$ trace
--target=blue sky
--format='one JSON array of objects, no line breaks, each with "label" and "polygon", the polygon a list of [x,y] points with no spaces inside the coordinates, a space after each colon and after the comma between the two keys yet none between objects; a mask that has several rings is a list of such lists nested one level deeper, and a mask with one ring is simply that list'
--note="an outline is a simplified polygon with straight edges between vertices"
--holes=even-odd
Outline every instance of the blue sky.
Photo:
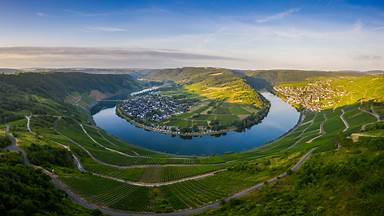
[{"label": "blue sky", "polygon": [[179,1],[123,1],[39,0],[1,0],[0,5],[0,67],[112,67],[157,68],[191,66],[208,66],[247,69],[265,69],[280,68],[303,69],[342,70],[352,69],[359,70],[384,69],[384,1],[335,1],[331,0],[303,1],[238,1],[215,0],[196,1],[192,0]]}]

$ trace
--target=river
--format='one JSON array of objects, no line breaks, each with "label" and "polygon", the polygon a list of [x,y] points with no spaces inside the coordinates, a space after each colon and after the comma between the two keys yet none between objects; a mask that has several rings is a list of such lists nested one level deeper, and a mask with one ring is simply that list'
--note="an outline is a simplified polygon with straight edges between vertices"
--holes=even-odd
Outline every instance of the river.
[{"label": "river", "polygon": [[242,132],[229,132],[224,135],[218,137],[212,136],[194,137],[190,139],[186,139],[144,130],[144,129],[135,127],[125,120],[116,115],[115,111],[115,107],[104,109],[93,115],[93,118],[97,125],[111,135],[118,137],[130,143],[150,149],[170,153],[186,155],[209,155],[243,151],[265,144],[279,137],[296,125],[300,117],[300,113],[294,108],[278,97],[268,92],[263,92],[262,95],[271,102],[271,106],[269,112],[262,122]]}]

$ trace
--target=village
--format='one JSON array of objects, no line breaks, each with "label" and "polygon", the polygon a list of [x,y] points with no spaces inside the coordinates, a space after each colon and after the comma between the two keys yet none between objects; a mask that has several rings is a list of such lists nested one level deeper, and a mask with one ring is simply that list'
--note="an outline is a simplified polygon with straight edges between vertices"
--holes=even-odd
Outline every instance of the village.
[{"label": "village", "polygon": [[346,92],[342,91],[332,88],[330,80],[320,80],[322,81],[317,81],[306,84],[308,85],[298,86],[278,86],[273,89],[279,94],[283,95],[288,103],[295,105],[300,105],[304,108],[314,111],[319,111],[325,108],[332,107],[334,103],[339,103],[338,98],[346,95]]},{"label": "village", "polygon": [[182,113],[187,112],[190,108],[192,104],[181,101],[168,96],[164,96],[155,92],[151,92],[151,93],[133,97],[129,99],[122,105],[122,109],[125,114],[134,119],[138,119],[145,123],[146,122],[160,122],[169,118],[173,115]]}]

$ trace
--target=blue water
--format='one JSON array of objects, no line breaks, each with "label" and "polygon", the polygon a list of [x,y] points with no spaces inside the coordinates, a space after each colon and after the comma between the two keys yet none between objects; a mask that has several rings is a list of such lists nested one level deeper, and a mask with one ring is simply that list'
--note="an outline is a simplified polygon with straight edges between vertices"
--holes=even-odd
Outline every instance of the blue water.
[{"label": "blue water", "polygon": [[237,152],[247,150],[267,143],[279,137],[295,126],[299,119],[300,115],[298,111],[278,97],[268,92],[265,92],[261,94],[272,103],[269,112],[262,122],[242,132],[229,132],[225,135],[218,137],[211,136],[195,137],[188,139],[184,139],[180,137],[173,137],[169,135],[148,131],[134,126],[125,120],[116,115],[115,108],[107,108],[93,115],[94,120],[98,126],[110,134],[118,137],[130,143],[154,150],[176,154],[193,155],[204,155],[221,154],[229,152]]}]

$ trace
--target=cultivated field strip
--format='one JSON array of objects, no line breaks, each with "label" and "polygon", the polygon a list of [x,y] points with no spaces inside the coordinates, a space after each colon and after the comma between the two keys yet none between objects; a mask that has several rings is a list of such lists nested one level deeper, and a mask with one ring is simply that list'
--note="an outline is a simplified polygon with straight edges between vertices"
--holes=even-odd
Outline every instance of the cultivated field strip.
[{"label": "cultivated field strip", "polygon": [[[252,173],[228,170],[200,179],[177,182],[170,185],[161,185],[154,187],[145,187],[130,184],[131,180],[138,183],[142,182],[147,184],[167,182],[211,172],[223,168],[230,167],[234,164],[228,163],[205,165],[182,166],[172,166],[170,158],[162,158],[157,155],[146,157],[123,157],[127,160],[134,158],[138,160],[135,164],[115,167],[99,163],[83,154],[81,159],[86,169],[112,178],[104,178],[97,176],[90,176],[86,174],[76,175],[68,175],[63,178],[77,191],[91,201],[106,207],[132,211],[147,211],[151,212],[160,211],[173,211],[203,206],[225,198],[257,183],[265,181],[271,175],[270,171]],[[241,161],[247,161],[251,164],[251,158],[265,157],[278,154],[288,150],[292,152],[305,151],[319,145],[321,150],[335,150],[334,135],[343,132],[344,125],[340,117],[342,113],[341,108],[333,110],[327,110],[318,114],[310,112],[306,113],[305,118],[294,129],[284,136],[270,144],[252,151],[241,153]],[[68,136],[75,134],[81,134],[77,141],[98,158],[119,164],[122,158],[107,159],[117,155],[124,156],[107,150],[98,145],[82,132],[80,126],[75,129],[64,131]],[[352,128],[359,129],[362,125],[377,120],[370,114],[359,110],[357,106],[343,108],[347,120]],[[122,143],[115,141],[107,142],[95,128],[88,126],[84,126],[91,137],[100,144],[123,152],[125,147],[119,147]],[[99,184],[108,185],[99,190],[92,191],[92,187]],[[149,161],[163,165],[146,166]],[[131,156],[135,155],[128,146],[126,150]],[[127,182],[120,182],[112,179],[113,178],[127,180]],[[367,121],[361,121],[361,117],[366,119],[366,115],[371,116]],[[286,161],[285,165],[292,165],[293,161]],[[110,140],[116,139],[105,135]],[[94,181],[87,186],[87,181]],[[229,154],[224,157],[231,158]],[[269,153],[263,156],[263,152]],[[308,139],[313,141],[308,143]],[[203,160],[199,158],[194,160]]]}]

